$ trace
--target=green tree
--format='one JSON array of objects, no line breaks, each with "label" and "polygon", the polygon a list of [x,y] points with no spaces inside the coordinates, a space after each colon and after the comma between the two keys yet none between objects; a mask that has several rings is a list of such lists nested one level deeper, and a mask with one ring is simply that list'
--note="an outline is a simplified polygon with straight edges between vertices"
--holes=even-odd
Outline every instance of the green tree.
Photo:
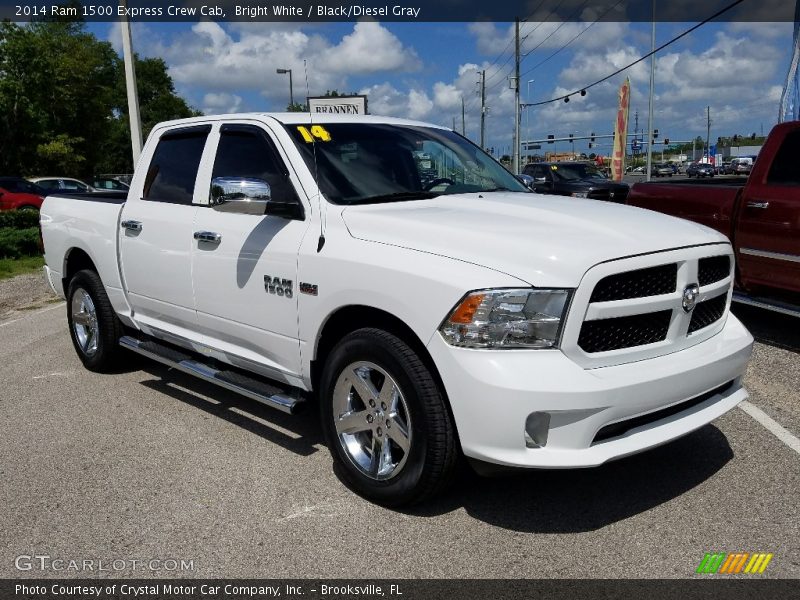
[{"label": "green tree", "polygon": [[[123,62],[108,42],[104,42],[87,32],[83,23],[51,21],[33,23],[23,27],[7,21],[0,23],[0,173],[25,175],[48,174],[89,176],[99,171],[130,172],[132,166]],[[159,59],[136,60],[140,104],[145,134],[159,121],[197,115],[176,93],[164,62]]]}]

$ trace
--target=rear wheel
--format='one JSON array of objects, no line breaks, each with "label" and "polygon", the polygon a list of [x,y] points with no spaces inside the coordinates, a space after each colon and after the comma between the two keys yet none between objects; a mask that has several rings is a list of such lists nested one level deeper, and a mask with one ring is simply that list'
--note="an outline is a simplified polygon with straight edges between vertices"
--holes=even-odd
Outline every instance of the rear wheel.
[{"label": "rear wheel", "polygon": [[118,341],[122,334],[122,327],[113,309],[100,279],[96,272],[89,270],[82,270],[74,275],[69,284],[67,298],[67,312],[69,328],[72,341],[79,358],[87,369],[100,372],[107,371],[114,367],[121,352]]},{"label": "rear wheel", "polygon": [[448,484],[455,470],[458,456],[455,428],[444,397],[431,373],[417,354],[402,339],[382,330],[367,328],[348,334],[331,352],[324,369],[321,384],[321,411],[323,430],[336,467],[347,485],[366,498],[387,506],[399,506],[420,501],[438,492]]}]

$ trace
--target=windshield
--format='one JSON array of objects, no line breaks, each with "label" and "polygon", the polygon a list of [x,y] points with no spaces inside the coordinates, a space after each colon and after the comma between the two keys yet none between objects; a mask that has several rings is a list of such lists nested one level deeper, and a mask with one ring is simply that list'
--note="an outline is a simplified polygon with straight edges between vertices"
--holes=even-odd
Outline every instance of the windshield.
[{"label": "windshield", "polygon": [[449,194],[496,191],[529,192],[527,188],[500,164],[468,140],[448,130],[427,127],[370,123],[334,123],[322,125],[285,125],[286,129],[295,141],[310,171],[317,174],[317,180],[323,194],[332,202],[339,204],[352,204],[424,199]]},{"label": "windshield", "polygon": [[559,178],[563,180],[569,181],[587,179],[606,179],[605,175],[596,168],[590,165],[582,164],[556,164],[551,167],[554,174]]}]

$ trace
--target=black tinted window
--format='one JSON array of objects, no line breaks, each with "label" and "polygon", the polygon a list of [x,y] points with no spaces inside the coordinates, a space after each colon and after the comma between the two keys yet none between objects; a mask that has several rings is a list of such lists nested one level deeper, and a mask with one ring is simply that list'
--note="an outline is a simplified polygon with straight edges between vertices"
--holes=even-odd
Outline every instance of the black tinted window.
[{"label": "black tinted window", "polygon": [[160,139],[147,174],[144,189],[144,198],[148,200],[185,204],[191,204],[199,165],[206,140],[210,127],[205,126],[167,133]]},{"label": "black tinted window", "polygon": [[239,127],[231,129],[223,128],[213,169],[212,178],[221,177],[244,177],[261,179],[268,182],[272,188],[279,185],[285,180],[283,168],[266,138],[264,133],[253,127]]},{"label": "black tinted window", "polygon": [[796,131],[788,134],[779,149],[774,159],[768,175],[767,182],[771,184],[788,185],[800,185],[800,131]]}]

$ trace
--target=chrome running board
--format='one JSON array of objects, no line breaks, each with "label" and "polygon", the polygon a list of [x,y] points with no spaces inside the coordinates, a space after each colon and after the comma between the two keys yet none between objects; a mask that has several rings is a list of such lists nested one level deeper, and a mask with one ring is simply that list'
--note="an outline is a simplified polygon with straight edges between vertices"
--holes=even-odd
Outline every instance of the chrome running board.
[{"label": "chrome running board", "polygon": [[219,370],[199,361],[189,354],[152,340],[140,340],[130,336],[123,336],[119,341],[120,346],[187,374],[211,383],[288,414],[294,414],[304,402],[303,398],[292,394],[283,388],[232,370]]},{"label": "chrome running board", "polygon": [[800,306],[764,298],[754,297],[749,296],[740,292],[733,292],[732,301],[739,303],[764,309],[795,317],[800,317]]}]

